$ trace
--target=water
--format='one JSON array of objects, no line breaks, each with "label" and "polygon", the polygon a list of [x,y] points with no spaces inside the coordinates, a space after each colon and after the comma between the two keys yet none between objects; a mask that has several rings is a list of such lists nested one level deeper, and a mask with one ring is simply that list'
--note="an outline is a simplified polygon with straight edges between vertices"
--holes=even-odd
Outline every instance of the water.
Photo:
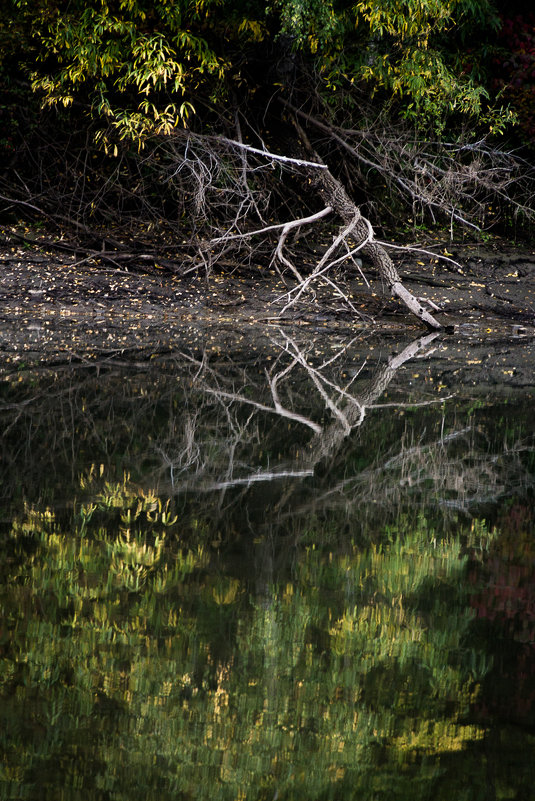
[{"label": "water", "polygon": [[5,372],[0,389],[2,444],[0,683],[1,799],[360,799],[532,799],[535,776],[535,554],[533,494],[535,475],[533,340],[472,332],[412,340],[409,335],[266,329],[262,336],[233,331],[207,332],[201,343],[179,331],[167,354],[88,359],[77,364]]}]

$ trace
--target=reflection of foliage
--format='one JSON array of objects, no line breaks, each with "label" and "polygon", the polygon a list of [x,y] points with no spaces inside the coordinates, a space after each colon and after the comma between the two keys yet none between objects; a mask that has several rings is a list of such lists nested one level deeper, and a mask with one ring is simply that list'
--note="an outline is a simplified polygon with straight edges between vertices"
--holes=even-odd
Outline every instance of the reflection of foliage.
[{"label": "reflection of foliage", "polygon": [[[119,603],[120,591],[149,593],[168,591],[187,575],[204,564],[205,558],[201,544],[193,550],[182,545],[177,534],[179,526],[176,515],[169,513],[169,500],[165,504],[152,492],[145,492],[129,483],[127,476],[122,483],[112,484],[107,482],[89,503],[82,504],[75,518],[73,536],[66,536],[51,509],[41,512],[27,508],[24,520],[15,519],[11,534],[16,540],[27,537],[33,538],[48,555],[45,567],[38,562],[39,582],[53,592],[60,608],[70,612],[73,604],[78,604],[76,615],[83,610],[86,615],[90,609],[81,601],[95,602],[115,599],[113,603]],[[92,483],[84,476],[80,482],[85,491]],[[173,545],[165,545],[168,534],[173,538]],[[144,608],[142,603],[136,607],[138,616]],[[104,611],[99,608],[96,614],[99,619]],[[92,468],[88,476],[95,474]],[[168,556],[164,559],[164,547]],[[26,563],[22,570],[29,569]]]},{"label": "reflection of foliage", "polygon": [[[477,662],[473,676],[481,676],[487,668],[476,653],[463,652],[462,643],[471,616],[459,602],[458,590],[463,569],[457,541],[429,544],[430,533],[422,520],[422,529],[382,548],[336,557],[311,549],[299,567],[299,581],[278,592],[269,606],[257,605],[252,630],[263,652],[262,676],[263,696],[257,697],[257,714],[271,715],[277,721],[285,752],[292,753],[294,740],[300,732],[312,733],[321,758],[303,774],[302,793],[313,783],[317,787],[328,773],[339,780],[348,797],[360,797],[363,791],[392,789],[390,797],[411,797],[410,782],[419,774],[408,769],[407,784],[397,776],[397,766],[403,762],[403,752],[418,753],[456,752],[467,742],[483,735],[476,728],[461,725],[472,691],[470,664]],[[378,751],[381,755],[381,769],[373,776]],[[323,660],[325,673],[316,669]],[[247,643],[240,640],[242,654]],[[318,620],[325,626],[318,631]],[[419,797],[413,787],[412,797]]]},{"label": "reflection of foliage", "polygon": [[[6,558],[0,562],[0,746],[7,755],[2,776],[18,798],[75,798],[81,786],[85,798],[152,799],[207,797],[216,799],[330,798],[447,799],[464,796],[453,791],[468,774],[475,798],[486,797],[488,775],[484,772],[489,681],[497,673],[496,656],[481,630],[488,619],[472,619],[483,591],[470,592],[464,554],[478,554],[483,573],[499,576],[510,548],[529,557],[532,520],[513,505],[499,520],[500,537],[475,520],[470,531],[463,530],[460,511],[476,512],[491,494],[528,496],[534,481],[529,399],[505,405],[465,402],[415,406],[442,396],[429,380],[424,396],[404,391],[401,371],[378,410],[381,365],[364,364],[359,350],[343,360],[309,350],[305,377],[285,352],[276,354],[266,383],[257,363],[245,369],[224,358],[182,359],[154,365],[155,370],[60,376],[5,388],[5,456],[17,511],[3,541]],[[351,416],[350,392],[367,407],[366,419]],[[309,375],[322,372],[324,395],[310,393]],[[40,484],[28,493],[29,453]],[[353,430],[347,435],[326,399],[331,400]],[[317,434],[303,424],[305,416],[322,430]],[[287,416],[272,413],[277,398]]]},{"label": "reflection of foliage", "polygon": [[[487,667],[484,654],[466,645],[471,619],[464,590],[460,536],[441,541],[422,517],[416,529],[404,524],[387,533],[385,544],[365,551],[352,547],[336,551],[323,546],[321,532],[309,532],[309,545],[296,554],[293,574],[275,585],[254,587],[255,576],[216,575],[206,553],[169,510],[170,504],[124,480],[120,485],[104,484],[94,472],[84,490],[98,489],[66,522],[58,511],[29,509],[13,524],[10,540],[14,558],[5,567],[0,600],[5,624],[0,675],[2,747],[7,756],[3,776],[21,798],[74,796],[82,785],[86,797],[251,799],[341,797],[346,799],[388,795],[392,799],[439,797],[445,758],[468,760],[474,784],[484,780],[466,744],[476,745],[485,732],[464,719]],[[468,535],[474,547],[486,544],[485,530]]]}]

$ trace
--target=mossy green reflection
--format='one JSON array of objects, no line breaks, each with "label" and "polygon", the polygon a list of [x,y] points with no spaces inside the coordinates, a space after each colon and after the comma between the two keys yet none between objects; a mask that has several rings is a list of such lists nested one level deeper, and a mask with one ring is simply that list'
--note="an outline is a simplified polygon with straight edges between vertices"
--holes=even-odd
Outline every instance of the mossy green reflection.
[{"label": "mossy green reflection", "polygon": [[[478,749],[486,733],[469,715],[490,664],[483,649],[469,643],[473,618],[465,582],[467,543],[484,549],[496,537],[482,525],[443,540],[437,536],[423,516],[416,527],[406,522],[385,533],[382,545],[328,549],[312,526],[305,545],[296,550],[292,574],[260,589],[247,576],[218,568],[217,546],[208,544],[192,520],[186,525],[172,513],[166,500],[134,486],[126,476],[122,483],[104,484],[72,514],[30,508],[13,524],[2,586],[2,664],[0,670],[4,798],[186,799],[450,798],[461,763],[473,780],[462,798],[477,798],[487,779]],[[84,477],[86,495],[100,477]]]}]

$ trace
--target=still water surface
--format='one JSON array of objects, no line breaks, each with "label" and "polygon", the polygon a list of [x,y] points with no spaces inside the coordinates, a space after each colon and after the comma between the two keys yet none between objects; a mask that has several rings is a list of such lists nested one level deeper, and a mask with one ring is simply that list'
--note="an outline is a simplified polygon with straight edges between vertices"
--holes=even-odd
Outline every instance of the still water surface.
[{"label": "still water surface", "polygon": [[1,799],[158,799],[239,799],[478,800],[535,798],[535,434],[532,342],[459,338],[308,334],[275,330],[251,342],[243,333],[207,334],[203,346],[177,338],[166,355],[122,357],[3,374],[0,392],[2,444],[0,682]]}]

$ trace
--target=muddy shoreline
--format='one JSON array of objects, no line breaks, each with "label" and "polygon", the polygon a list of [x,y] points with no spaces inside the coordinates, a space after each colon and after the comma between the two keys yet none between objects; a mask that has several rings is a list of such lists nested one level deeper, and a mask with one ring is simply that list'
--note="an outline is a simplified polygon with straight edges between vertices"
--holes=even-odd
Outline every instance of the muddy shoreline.
[{"label": "muddy shoreline", "polygon": [[[380,279],[364,264],[364,272],[369,286],[360,275],[349,276],[340,270],[334,277],[346,297],[339,296],[329,286],[317,286],[298,304],[281,313],[293,283],[273,270],[230,274],[201,275],[190,272],[184,276],[174,275],[156,265],[126,271],[53,251],[43,245],[23,243],[0,229],[0,364],[10,370],[18,364],[41,364],[144,351],[158,353],[176,345],[177,338],[194,343],[200,338],[216,339],[223,330],[242,329],[253,339],[271,325],[306,327],[313,331],[351,332],[360,329],[407,332],[417,336],[423,327],[396,301],[385,297]],[[515,339],[535,336],[535,250],[496,240],[490,245],[442,244],[420,246],[432,253],[395,251],[392,255],[408,289],[440,308],[432,312],[449,331],[478,333],[483,337],[493,335]]]}]

